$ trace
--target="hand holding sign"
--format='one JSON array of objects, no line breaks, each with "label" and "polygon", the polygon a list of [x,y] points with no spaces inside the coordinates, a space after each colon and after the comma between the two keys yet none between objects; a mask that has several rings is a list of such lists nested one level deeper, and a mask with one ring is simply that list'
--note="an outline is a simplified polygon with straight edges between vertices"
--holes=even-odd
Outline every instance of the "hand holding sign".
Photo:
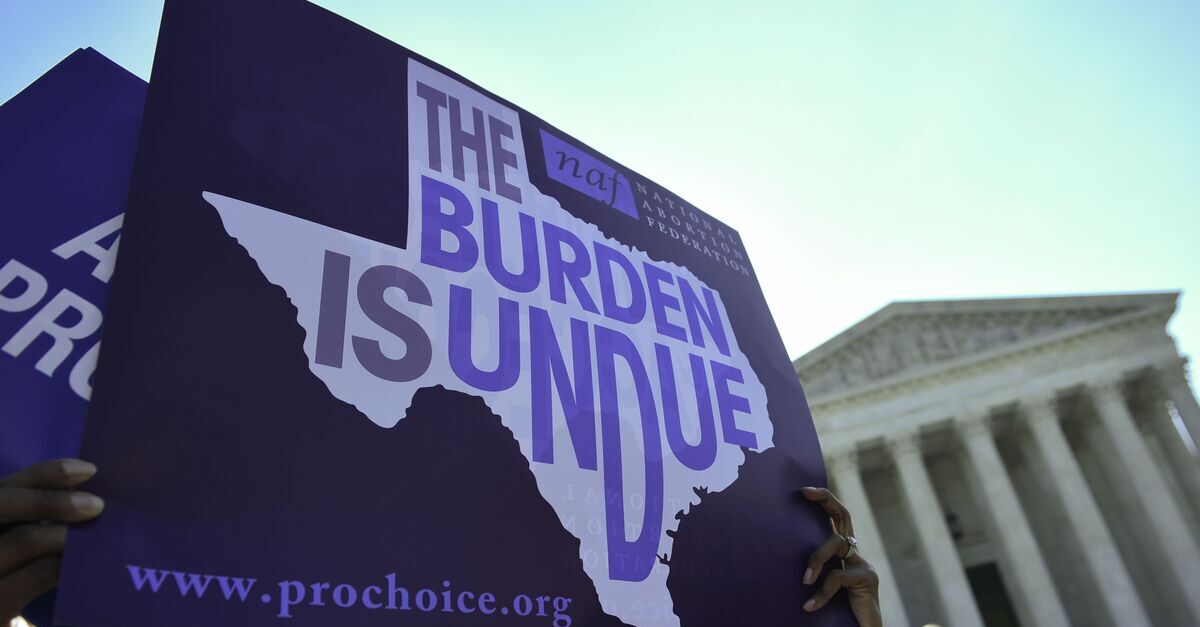
[{"label": "hand holding sign", "polygon": [[65,541],[67,523],[79,522],[95,518],[105,506],[99,496],[71,490],[95,474],[97,467],[84,461],[69,459],[37,463],[0,480],[0,571],[0,620],[10,620],[31,600],[57,585],[60,555]]},{"label": "hand holding sign", "polygon": [[875,570],[856,550],[851,551],[847,537],[853,537],[853,526],[850,513],[828,489],[808,487],[801,489],[800,495],[812,502],[819,504],[830,518],[834,533],[809,557],[803,580],[805,584],[814,584],[827,562],[840,556],[851,555],[850,559],[844,559],[844,568],[830,571],[811,598],[805,602],[803,609],[808,612],[816,611],[829,602],[839,589],[846,588],[849,597],[851,610],[861,627],[883,627],[878,595],[879,577]]}]

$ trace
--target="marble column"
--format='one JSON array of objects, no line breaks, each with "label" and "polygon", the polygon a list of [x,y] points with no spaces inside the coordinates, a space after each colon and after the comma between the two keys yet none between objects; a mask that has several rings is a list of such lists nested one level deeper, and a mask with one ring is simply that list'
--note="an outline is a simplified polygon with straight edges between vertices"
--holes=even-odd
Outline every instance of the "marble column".
[{"label": "marble column", "polygon": [[971,466],[982,490],[982,506],[990,517],[999,540],[999,544],[1012,568],[1007,582],[1012,588],[1027,618],[1038,627],[1069,627],[1070,623],[1065,609],[1061,603],[1049,571],[993,438],[990,415],[982,412],[960,416],[958,423]]},{"label": "marble column", "polygon": [[1119,381],[1107,380],[1090,387],[1089,392],[1101,421],[1115,448],[1121,471],[1128,476],[1136,497],[1151,524],[1151,534],[1162,545],[1167,561],[1166,566],[1185,591],[1184,600],[1190,609],[1193,619],[1200,624],[1200,595],[1187,593],[1200,585],[1200,547],[1191,531],[1180,505],[1173,497],[1159,466],[1136,424],[1123,396]]},{"label": "marble column", "polygon": [[1180,359],[1162,365],[1157,372],[1159,378],[1167,397],[1175,406],[1194,443],[1200,448],[1200,406],[1188,383],[1185,370],[1187,361]]},{"label": "marble column", "polygon": [[1161,461],[1161,468],[1165,476],[1174,480],[1174,487],[1179,488],[1175,496],[1187,516],[1193,532],[1200,537],[1200,462],[1186,446],[1167,409],[1165,403],[1161,404],[1155,403],[1144,418],[1149,422],[1150,432],[1146,434],[1152,436],[1153,440],[1149,443],[1155,456]]},{"label": "marble column", "polygon": [[903,493],[912,516],[921,549],[934,581],[935,591],[945,614],[945,621],[954,627],[983,627],[983,622],[934,489],[927,472],[920,447],[919,436],[915,431],[896,435],[888,441],[897,468]]},{"label": "marble column", "polygon": [[[1193,532],[1200,537],[1200,457],[1189,447],[1167,408],[1167,401],[1171,401],[1178,411],[1181,404],[1174,399],[1186,400],[1192,396],[1178,361],[1172,364],[1166,364],[1156,372],[1152,393],[1144,408],[1146,420],[1150,425],[1156,438],[1162,445],[1167,472],[1177,479],[1184,503],[1185,512],[1190,510]],[[1182,389],[1173,389],[1175,385]]]},{"label": "marble column", "polygon": [[1024,405],[1023,409],[1039,453],[1047,471],[1049,481],[1062,504],[1068,523],[1082,548],[1085,563],[1098,587],[1097,602],[1104,604],[1114,625],[1121,627],[1149,627],[1150,622],[1133,581],[1121,557],[1108,527],[1061,427],[1052,396],[1032,400]]},{"label": "marble column", "polygon": [[836,495],[850,512],[855,535],[860,544],[860,551],[876,570],[879,577],[880,604],[884,623],[890,627],[909,627],[909,622],[895,578],[860,473],[856,450],[852,448],[835,452],[829,456],[827,467],[837,490]]}]

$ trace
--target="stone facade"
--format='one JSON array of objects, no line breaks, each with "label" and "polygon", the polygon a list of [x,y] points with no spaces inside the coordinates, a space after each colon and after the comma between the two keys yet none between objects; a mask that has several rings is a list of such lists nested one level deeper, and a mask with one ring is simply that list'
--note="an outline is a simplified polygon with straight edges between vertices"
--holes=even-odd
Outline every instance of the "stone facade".
[{"label": "stone facade", "polygon": [[1200,461],[1189,433],[1200,439],[1200,408],[1187,380],[1187,364],[1165,327],[1177,308],[1178,292],[1111,295],[893,303],[794,362],[822,442],[832,487],[851,511],[863,551],[879,570],[885,623],[890,627],[936,624],[946,627],[1094,625],[1104,627],[1200,625]]}]

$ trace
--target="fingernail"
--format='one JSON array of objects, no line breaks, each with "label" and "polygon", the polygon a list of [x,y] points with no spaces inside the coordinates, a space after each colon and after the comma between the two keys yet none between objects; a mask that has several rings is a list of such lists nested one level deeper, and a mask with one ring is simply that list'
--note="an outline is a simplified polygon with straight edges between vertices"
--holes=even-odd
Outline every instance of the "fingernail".
[{"label": "fingernail", "polygon": [[95,465],[85,461],[71,459],[69,460],[64,460],[62,465],[64,473],[71,477],[88,478],[92,476],[98,471]]},{"label": "fingernail", "polygon": [[92,514],[101,512],[105,505],[103,500],[96,496],[91,494],[79,492],[72,492],[69,497],[71,504],[74,508],[82,513]]},{"label": "fingernail", "polygon": [[802,580],[804,584],[811,584],[812,582],[813,572],[811,568],[807,568],[804,572]]},{"label": "fingernail", "polygon": [[808,599],[803,605],[803,609],[806,611],[812,611],[814,604],[815,606],[815,601],[812,599]]}]

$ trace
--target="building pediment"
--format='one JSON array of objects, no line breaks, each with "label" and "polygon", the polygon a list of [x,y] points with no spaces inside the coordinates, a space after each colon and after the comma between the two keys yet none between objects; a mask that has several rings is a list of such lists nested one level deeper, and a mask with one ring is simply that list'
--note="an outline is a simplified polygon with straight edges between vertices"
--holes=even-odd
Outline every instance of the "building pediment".
[{"label": "building pediment", "polygon": [[909,301],[892,303],[794,362],[794,366],[809,398],[834,396],[904,376],[915,371],[945,368],[1045,341],[1053,341],[1075,333],[1082,333],[1129,316],[1154,311],[1174,312],[1179,292],[1155,292],[1130,294],[939,301]]}]

